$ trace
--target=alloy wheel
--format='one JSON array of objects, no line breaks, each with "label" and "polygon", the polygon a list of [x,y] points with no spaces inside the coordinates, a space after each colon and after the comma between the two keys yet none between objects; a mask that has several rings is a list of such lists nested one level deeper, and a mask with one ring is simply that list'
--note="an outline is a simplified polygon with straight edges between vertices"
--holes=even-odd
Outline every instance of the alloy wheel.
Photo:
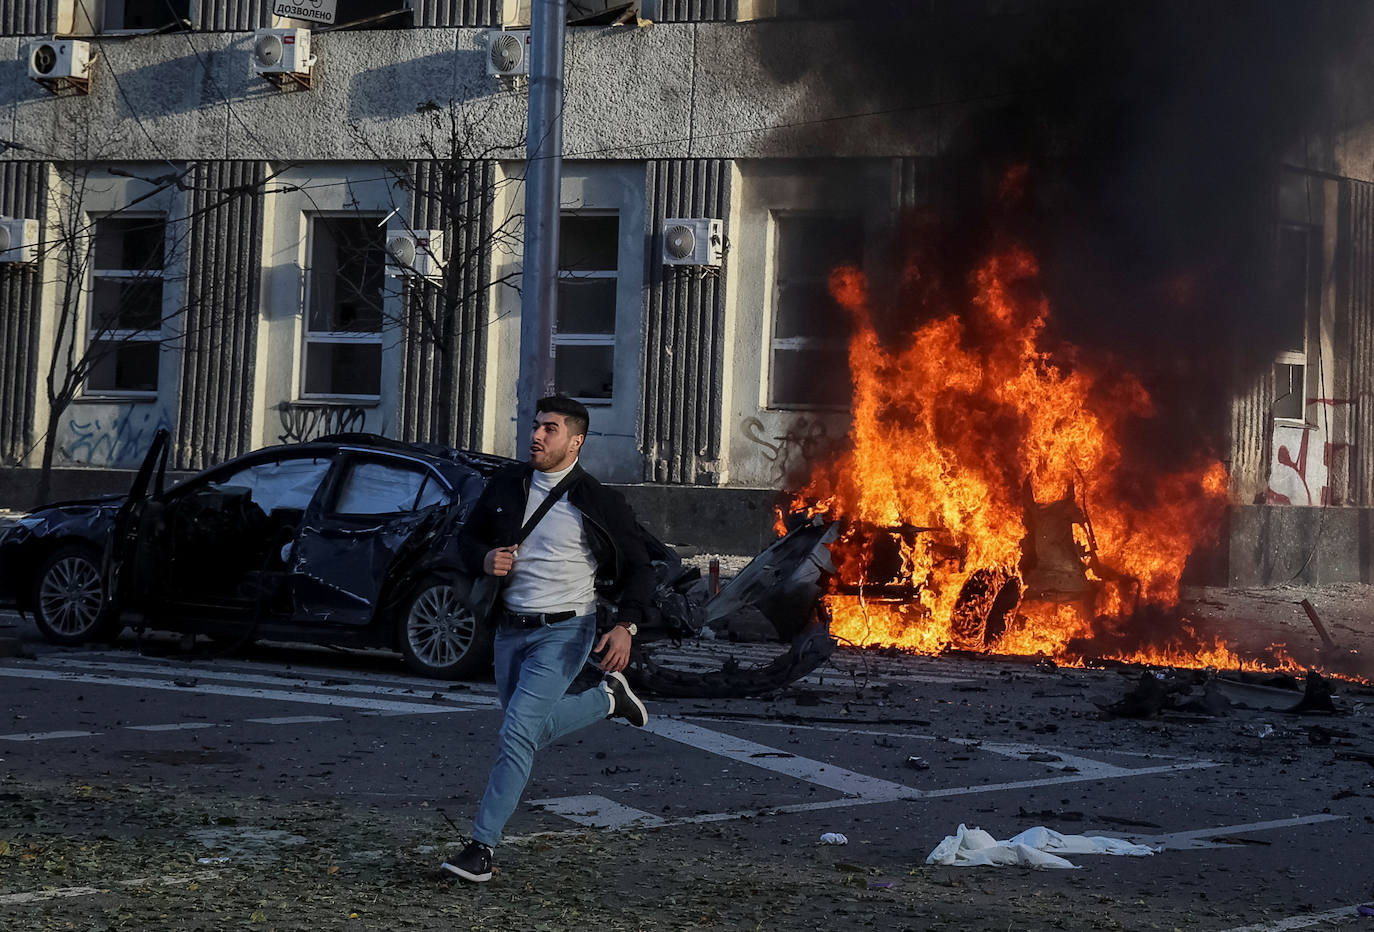
[{"label": "alloy wheel", "polygon": [[98,567],[88,558],[72,554],[53,563],[43,578],[38,594],[39,608],[50,627],[60,634],[74,637],[84,635],[96,626],[101,614],[103,599],[103,585]]},{"label": "alloy wheel", "polygon": [[470,648],[476,635],[476,622],[452,585],[436,584],[423,591],[413,602],[406,626],[406,635],[409,646],[417,659],[428,665],[440,668],[449,666],[460,660]]}]

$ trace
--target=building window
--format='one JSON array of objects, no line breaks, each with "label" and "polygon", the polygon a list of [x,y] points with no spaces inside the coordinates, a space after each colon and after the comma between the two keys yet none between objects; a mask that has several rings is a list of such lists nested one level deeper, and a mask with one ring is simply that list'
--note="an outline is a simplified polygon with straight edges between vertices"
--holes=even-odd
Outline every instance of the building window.
[{"label": "building window", "polygon": [[144,394],[157,392],[159,354],[162,335],[165,242],[166,226],[165,217],[119,215],[95,219],[88,315],[88,355],[87,392],[103,394]]},{"label": "building window", "polygon": [[104,0],[104,31],[133,30],[155,30],[184,21],[190,21],[190,0]]},{"label": "building window", "polygon": [[1320,299],[1320,269],[1321,227],[1305,224],[1281,224],[1278,233],[1276,272],[1278,309],[1284,328],[1281,334],[1284,342],[1275,360],[1275,399],[1272,413],[1275,418],[1304,421],[1306,412],[1306,336],[1308,323]]},{"label": "building window", "polygon": [[587,403],[608,404],[612,398],[619,256],[619,216],[615,213],[582,213],[567,213],[561,216],[560,233],[557,313],[553,332],[555,390]]},{"label": "building window", "polygon": [[383,332],[383,293],[385,278],[385,233],[383,215],[314,215],[310,220],[304,363],[301,397],[347,398],[369,400],[380,397]]},{"label": "building window", "polygon": [[772,292],[772,326],[769,374],[769,406],[780,408],[844,407],[849,404],[852,387],[848,366],[849,316],[829,294],[829,273],[838,266],[862,264],[863,225],[860,217],[810,214],[780,214],[774,216],[774,286]]}]

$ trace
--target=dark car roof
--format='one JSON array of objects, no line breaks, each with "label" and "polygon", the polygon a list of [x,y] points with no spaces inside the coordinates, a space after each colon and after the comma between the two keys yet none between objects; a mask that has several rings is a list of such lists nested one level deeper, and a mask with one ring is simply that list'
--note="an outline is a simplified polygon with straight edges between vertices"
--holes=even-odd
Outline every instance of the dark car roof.
[{"label": "dark car roof", "polygon": [[402,441],[370,433],[347,432],[327,435],[311,442],[318,444],[330,444],[342,447],[364,447],[381,451],[423,456],[442,464],[452,464],[470,468],[487,478],[518,461],[492,454],[461,450],[431,443]]}]

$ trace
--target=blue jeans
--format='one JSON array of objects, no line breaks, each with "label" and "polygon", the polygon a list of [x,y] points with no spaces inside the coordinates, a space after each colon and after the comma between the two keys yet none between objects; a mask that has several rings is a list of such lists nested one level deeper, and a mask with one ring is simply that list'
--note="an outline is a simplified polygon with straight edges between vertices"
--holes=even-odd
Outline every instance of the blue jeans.
[{"label": "blue jeans", "polygon": [[506,713],[499,734],[499,752],[474,820],[473,839],[494,848],[501,841],[503,827],[513,813],[528,782],[535,751],[576,730],[609,716],[610,697],[600,685],[575,695],[564,694],[588,658],[595,633],[595,615],[589,614],[535,629],[498,628],[494,642],[495,676],[499,700]]}]

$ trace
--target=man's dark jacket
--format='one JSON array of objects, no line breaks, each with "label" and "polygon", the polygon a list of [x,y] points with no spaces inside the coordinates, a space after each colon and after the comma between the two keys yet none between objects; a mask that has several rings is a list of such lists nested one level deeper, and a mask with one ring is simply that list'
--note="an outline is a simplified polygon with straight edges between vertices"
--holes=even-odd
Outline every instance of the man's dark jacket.
[{"label": "man's dark jacket", "polygon": [[[564,496],[581,512],[586,535],[597,565],[596,584],[597,592],[617,603],[619,622],[643,623],[650,606],[656,583],[653,567],[629,505],[620,493],[604,486],[577,465],[574,479]],[[492,477],[467,518],[457,542],[461,568],[478,579],[485,575],[484,560],[490,550],[513,543],[521,527],[534,467],[524,463],[504,470]]]}]

